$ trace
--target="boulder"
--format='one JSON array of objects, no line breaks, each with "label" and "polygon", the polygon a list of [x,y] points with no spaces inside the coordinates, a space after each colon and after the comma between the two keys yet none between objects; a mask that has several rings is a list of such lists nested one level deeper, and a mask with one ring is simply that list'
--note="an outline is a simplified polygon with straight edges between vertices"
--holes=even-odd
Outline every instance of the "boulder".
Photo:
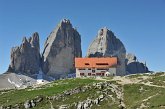
[{"label": "boulder", "polygon": [[11,105],[9,106],[7,106],[6,109],[12,109]]},{"label": "boulder", "polygon": [[21,45],[17,47],[13,47],[11,50],[11,62],[8,69],[8,72],[12,72],[25,74],[29,75],[34,74],[39,72],[40,66],[40,51],[39,40],[39,36],[37,32],[36,32],[32,35],[33,36],[28,39],[25,37],[24,37]]},{"label": "boulder", "polygon": [[128,74],[134,74],[141,73],[145,73],[149,72],[148,67],[147,68],[146,63],[139,62],[136,57],[136,56],[130,53],[126,55],[126,63],[127,65],[126,70]]},{"label": "boulder", "polygon": [[66,77],[67,74],[75,72],[74,63],[74,58],[76,57],[80,57],[82,56],[81,45],[81,39],[80,35],[75,28],[72,27],[72,25],[69,20],[65,19],[61,21],[57,26],[50,34],[45,43],[44,50],[42,54],[42,68],[43,72],[49,76],[50,76],[60,79],[58,78]]},{"label": "boulder", "polygon": [[114,33],[105,27],[106,28],[103,28],[99,30],[97,35],[93,42],[90,45],[87,52],[87,57],[116,57],[118,58],[118,62],[119,64],[117,70],[116,75],[125,75],[125,60],[126,50],[123,44],[114,34]]},{"label": "boulder", "polygon": [[31,100],[31,106],[34,107],[36,106],[36,102],[35,104],[34,100]]},{"label": "boulder", "polygon": [[84,109],[88,109],[89,108],[89,104],[88,103],[84,103],[84,107],[83,105]]},{"label": "boulder", "polygon": [[99,82],[101,83],[96,83],[95,89],[96,88],[102,90],[104,88],[103,83]]},{"label": "boulder", "polygon": [[99,102],[99,98],[97,98],[93,101],[94,103],[94,104],[98,105],[100,101]]},{"label": "boulder", "polygon": [[83,108],[84,109],[90,109],[90,108],[92,104],[92,100],[88,98],[88,99],[84,101]]},{"label": "boulder", "polygon": [[14,109],[20,109],[20,104],[15,104],[14,107]]},{"label": "boulder", "polygon": [[104,99],[104,95],[100,95],[99,98],[100,102],[101,101]]},{"label": "boulder", "polygon": [[35,102],[39,103],[39,102],[43,101],[43,97],[39,96],[35,97]]},{"label": "boulder", "polygon": [[79,102],[77,106],[77,109],[83,109],[83,102]]},{"label": "boulder", "polygon": [[61,105],[60,107],[59,105],[59,109],[68,109],[68,105]]},{"label": "boulder", "polygon": [[28,99],[24,104],[25,109],[31,108],[31,103]]}]

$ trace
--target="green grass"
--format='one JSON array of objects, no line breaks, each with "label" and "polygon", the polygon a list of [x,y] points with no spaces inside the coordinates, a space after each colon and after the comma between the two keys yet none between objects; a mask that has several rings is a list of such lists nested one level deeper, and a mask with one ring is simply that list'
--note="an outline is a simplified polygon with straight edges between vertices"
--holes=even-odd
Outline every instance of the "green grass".
[{"label": "green grass", "polygon": [[118,106],[119,104],[115,102],[115,104],[110,98],[106,100],[105,100],[98,105],[94,105],[90,108],[93,109],[119,109]]},{"label": "green grass", "polygon": [[[32,88],[23,89],[19,90],[14,90],[0,91],[0,106],[2,105],[6,106],[10,105],[14,106],[16,104],[23,104],[26,100],[30,100],[35,98],[37,96],[41,96],[45,99],[40,103],[36,105],[38,106],[32,109],[47,109],[51,108],[50,106],[50,102],[52,103],[53,107],[58,109],[60,105],[77,103],[83,101],[88,99],[86,98],[94,99],[98,97],[101,93],[96,93],[100,91],[100,89],[98,89],[92,88],[84,92],[82,92],[68,96],[64,96],[66,97],[58,100],[50,100],[50,101],[46,99],[47,96],[51,96],[59,94],[64,92],[65,91],[76,88],[76,87],[80,87],[98,82],[102,82],[101,81],[90,78],[86,79],[81,79],[77,78],[75,79],[68,79],[55,81],[53,82],[34,89]],[[139,108],[142,103],[145,103],[143,104],[149,107],[145,109],[164,109],[165,107],[161,107],[161,106],[165,106],[165,88],[156,87],[152,86],[148,86],[141,84],[131,84],[121,85],[119,84],[110,77],[111,78],[103,78],[105,79],[112,84],[117,84],[120,89],[123,88],[124,96],[124,102],[126,105],[126,109],[134,109]],[[108,89],[109,93],[117,100],[114,103],[111,98],[107,96],[105,100],[99,103],[101,104],[98,105],[93,105],[91,109],[118,109],[119,101],[116,97],[117,97],[115,93],[112,93],[110,89]],[[147,75],[151,77],[146,80],[147,81],[153,82],[153,84],[161,86],[165,86],[165,83],[162,81],[165,81],[165,76],[162,75],[165,73],[157,73],[159,74]],[[141,76],[147,76],[146,74],[142,75],[136,74],[138,75],[132,75],[127,77],[130,78],[141,78]],[[147,97],[154,96],[151,98],[144,102],[143,100],[149,98]],[[72,109],[77,109],[75,108],[77,107],[73,106],[69,108]],[[143,90],[138,90],[142,88],[143,86]],[[2,95],[3,92],[7,92],[3,94]]]},{"label": "green grass", "polygon": [[149,76],[149,74],[144,74],[146,73],[142,74],[135,74],[129,75],[126,77],[133,78],[139,78],[143,76]]},{"label": "green grass", "polygon": [[66,90],[72,89],[78,86],[83,86],[83,85],[95,82],[100,82],[92,79],[67,79],[65,80],[59,80],[47,85],[47,88],[39,89],[32,90],[28,91],[30,89],[15,90],[9,93],[7,93],[0,95],[0,105],[12,105],[14,104],[23,102],[30,99],[34,99],[35,97],[39,95],[46,96],[57,95],[55,94],[61,93]]},{"label": "green grass", "polygon": [[156,73],[155,73],[151,76],[160,76],[164,74],[165,74],[165,72],[158,72]]},{"label": "green grass", "polygon": [[[67,105],[79,102],[81,102],[87,99],[87,98],[94,99],[100,95],[95,92],[99,90],[91,89],[89,90],[85,92],[80,92],[80,93],[69,96],[66,96],[65,99],[63,99],[52,101],[53,107],[59,108],[58,107],[58,105],[69,104]],[[74,108],[76,108],[75,106]]]},{"label": "green grass", "polygon": [[160,86],[165,86],[165,76],[156,76],[152,77],[152,79],[148,79],[148,81],[152,82],[152,84]]},{"label": "green grass", "polygon": [[[88,98],[93,100],[99,97],[99,95],[103,94],[101,93],[97,93],[102,91],[100,90],[102,89],[95,89],[93,86],[92,89],[90,89],[84,92],[80,92],[80,93],[69,96],[66,96],[65,99],[63,99],[52,101],[53,106],[56,108],[58,108],[58,105],[67,104],[69,104],[67,105],[80,102],[84,102],[83,101],[88,99]],[[99,104],[102,105],[98,107],[95,105],[92,106],[92,109],[110,109],[107,107],[111,106],[110,107],[114,106],[112,107],[117,107],[116,106],[109,97],[108,101],[104,101]],[[114,93],[112,93],[110,89],[107,89],[109,93],[113,95],[115,97],[116,97]],[[77,107],[73,106],[69,109],[77,109],[75,108]],[[106,89],[105,86],[102,90]],[[114,109],[116,108],[112,108]]]},{"label": "green grass", "polygon": [[36,105],[38,106],[33,108],[34,109],[50,109],[51,107],[50,106],[50,102],[46,100],[44,100],[40,103]]},{"label": "green grass", "polygon": [[[159,103],[159,101],[164,100],[162,103],[165,101],[165,96],[164,92],[165,94],[165,89],[163,88],[159,88],[155,87],[147,86],[140,84],[133,84],[131,85],[125,85],[124,88],[124,100],[127,108],[129,109],[133,109],[139,107],[143,101],[145,99],[158,93],[163,93],[163,95],[161,94],[162,97],[158,97],[157,96],[155,97],[153,97],[153,101],[151,101],[150,100],[151,104],[155,103],[155,105],[161,103],[160,101]],[[138,90],[142,87],[143,87],[143,90],[142,91]],[[156,98],[157,97],[158,98],[156,99]],[[158,101],[156,102],[154,101]]]},{"label": "green grass", "polygon": [[[65,96],[65,98],[62,98],[58,100],[52,100],[49,102],[47,101],[46,103],[42,103],[38,106],[34,108],[37,109],[43,108],[47,109],[45,108],[50,108],[50,102],[51,102],[54,108],[57,109],[58,109],[60,105],[65,105],[63,104],[67,105],[76,103],[80,102],[84,102],[82,101],[89,99],[87,98],[91,99],[95,99],[99,97],[100,94],[101,96],[101,93],[97,93],[102,91],[100,90],[102,89],[95,89],[95,88],[91,86],[92,88],[85,91],[86,92],[81,92],[77,94],[74,94],[69,96]],[[110,97],[109,99],[100,103],[101,106],[97,107],[99,106],[94,105],[93,104],[92,109],[109,109],[110,106],[112,108],[113,106],[113,109],[117,109],[117,104],[113,103]],[[112,97],[116,97],[114,93],[113,94],[109,88],[108,91],[108,92],[114,96]],[[77,109],[75,108],[77,107],[74,106],[70,107],[70,109]],[[105,86],[102,90],[104,90],[106,88]],[[44,104],[46,105],[43,105]]]},{"label": "green grass", "polygon": [[165,106],[165,89],[161,88],[157,89],[159,90],[158,95],[155,96],[147,101],[148,103],[149,101],[149,105],[148,106],[155,109],[157,108],[162,109],[164,109],[165,107],[160,108],[162,107],[159,106]]}]

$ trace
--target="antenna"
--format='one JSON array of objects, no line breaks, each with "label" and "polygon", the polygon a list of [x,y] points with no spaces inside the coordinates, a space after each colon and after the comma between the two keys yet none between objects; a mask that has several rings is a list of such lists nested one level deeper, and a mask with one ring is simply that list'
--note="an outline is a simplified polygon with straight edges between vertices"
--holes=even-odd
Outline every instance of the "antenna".
[{"label": "antenna", "polygon": [[73,28],[76,30],[79,28],[77,27]]},{"label": "antenna", "polygon": [[144,64],[145,68],[145,73],[147,71],[146,60]]}]

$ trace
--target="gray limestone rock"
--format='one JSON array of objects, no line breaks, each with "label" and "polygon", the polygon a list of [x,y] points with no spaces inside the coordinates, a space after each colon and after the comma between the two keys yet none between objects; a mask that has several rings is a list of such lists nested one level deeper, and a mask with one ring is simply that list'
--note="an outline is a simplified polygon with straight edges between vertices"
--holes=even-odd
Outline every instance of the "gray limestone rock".
[{"label": "gray limestone rock", "polygon": [[40,51],[39,40],[39,36],[37,32],[36,32],[32,35],[33,36],[28,39],[25,36],[23,39],[22,44],[18,47],[13,47],[11,50],[11,62],[8,69],[9,73],[10,71],[12,72],[21,73],[29,75],[34,74],[39,72],[40,66]]},{"label": "gray limestone rock", "polygon": [[36,102],[35,104],[34,100],[31,100],[31,106],[34,107],[36,106]]},{"label": "gray limestone rock", "polygon": [[60,107],[59,105],[59,109],[68,109],[68,105],[61,105]]},{"label": "gray limestone rock", "polygon": [[136,57],[136,56],[130,53],[126,55],[126,63],[127,65],[126,70],[128,74],[144,73],[145,73],[149,72],[148,67],[147,69],[146,63],[139,62]]},{"label": "gray limestone rock", "polygon": [[104,95],[103,94],[99,96],[99,97],[100,102],[103,98],[104,100]]},{"label": "gray limestone rock", "polygon": [[38,103],[42,101],[43,101],[43,97],[42,96],[38,96],[35,98],[35,102]]},{"label": "gray limestone rock", "polygon": [[67,73],[75,72],[74,71],[74,58],[76,57],[80,57],[82,56],[81,45],[81,38],[79,34],[76,29],[73,28],[72,25],[69,20],[65,19],[61,21],[57,26],[50,34],[45,43],[44,52],[43,50],[42,59],[42,68],[43,72],[50,76],[57,78],[65,77]]},{"label": "gray limestone rock", "polygon": [[100,101],[99,102],[99,98],[97,98],[94,100],[94,104],[98,105]]},{"label": "gray limestone rock", "polygon": [[77,109],[83,109],[83,102],[79,102],[77,106]]},{"label": "gray limestone rock", "polygon": [[117,71],[117,75],[125,75],[125,60],[126,50],[122,42],[117,38],[116,37],[113,32],[107,29],[107,28],[103,28],[99,30],[97,36],[94,40],[90,45],[88,49],[87,56],[88,57],[118,57],[119,67],[118,65]]},{"label": "gray limestone rock", "polygon": [[7,89],[13,89],[17,88],[15,89],[25,88],[34,84],[36,84],[36,82],[37,82],[35,78],[31,77],[28,75],[23,74],[19,74],[11,72],[6,72],[8,73],[1,74],[0,77],[0,90]]},{"label": "gray limestone rock", "polygon": [[25,109],[31,108],[31,104],[29,100],[27,100],[24,104]]},{"label": "gray limestone rock", "polygon": [[84,109],[88,109],[89,108],[89,104],[88,103],[84,103],[84,107],[83,105]]}]

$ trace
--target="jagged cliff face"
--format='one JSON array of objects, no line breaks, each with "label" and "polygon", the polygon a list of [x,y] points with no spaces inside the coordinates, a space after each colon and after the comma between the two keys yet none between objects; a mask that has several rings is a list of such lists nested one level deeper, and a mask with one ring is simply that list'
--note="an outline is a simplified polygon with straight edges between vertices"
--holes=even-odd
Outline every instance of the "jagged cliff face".
[{"label": "jagged cliff face", "polygon": [[88,57],[109,57],[113,56],[118,57],[119,64],[117,70],[117,75],[125,75],[125,62],[126,50],[122,42],[117,38],[116,37],[113,33],[113,32],[107,29],[108,28],[103,28],[98,31],[98,34],[96,38],[91,44],[88,49],[87,56]]},{"label": "jagged cliff face", "polygon": [[127,67],[126,68],[127,74],[132,74],[141,73],[145,73],[149,72],[149,71],[146,65],[144,64],[146,63],[142,63],[138,61],[137,60],[137,59],[135,55],[129,53],[129,54],[126,55],[126,61]]},{"label": "jagged cliff face", "polygon": [[25,37],[24,37],[21,45],[17,47],[13,47],[11,50],[11,63],[10,63],[8,71],[12,71],[13,72],[27,74],[27,75],[30,74],[34,74],[39,72],[40,68],[40,51],[39,40],[39,36],[37,32],[35,33],[28,39]]},{"label": "jagged cliff face", "polygon": [[42,59],[42,68],[43,72],[50,76],[57,78],[65,76],[68,73],[74,72],[74,58],[76,57],[80,57],[82,56],[81,45],[81,38],[79,34],[72,26],[72,25],[69,20],[63,19],[58,25],[51,33],[47,39],[45,43],[44,52],[43,50]]}]

